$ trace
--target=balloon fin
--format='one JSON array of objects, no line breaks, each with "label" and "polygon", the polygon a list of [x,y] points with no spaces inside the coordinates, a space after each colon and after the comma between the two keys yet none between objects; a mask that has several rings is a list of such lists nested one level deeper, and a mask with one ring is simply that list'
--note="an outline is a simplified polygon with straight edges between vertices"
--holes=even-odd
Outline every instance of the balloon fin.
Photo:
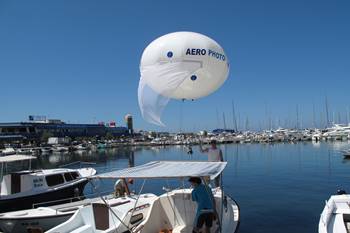
[{"label": "balloon fin", "polygon": [[[181,62],[159,63],[149,66],[145,66],[141,68],[141,76],[138,89],[138,100],[141,113],[144,119],[150,123],[165,127],[160,118],[163,111],[171,98],[165,96],[171,96],[183,82],[203,65],[199,62],[195,62],[191,61],[187,62]],[[157,87],[154,89],[150,86]]]},{"label": "balloon fin", "polygon": [[165,126],[160,119],[163,111],[170,99],[159,94],[154,91],[145,83],[143,78],[141,76],[138,89],[138,101],[142,116],[147,122],[160,126]]}]

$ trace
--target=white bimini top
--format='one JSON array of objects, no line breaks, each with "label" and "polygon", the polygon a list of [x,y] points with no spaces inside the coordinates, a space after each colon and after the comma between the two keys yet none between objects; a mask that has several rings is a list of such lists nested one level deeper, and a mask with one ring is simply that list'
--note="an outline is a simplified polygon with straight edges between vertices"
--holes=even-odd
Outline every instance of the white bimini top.
[{"label": "white bimini top", "polygon": [[193,161],[154,161],[146,164],[134,167],[109,172],[93,176],[96,178],[173,178],[196,177],[203,177],[210,176],[211,179],[213,179],[219,175],[224,169],[227,163],[225,162],[215,162]]}]

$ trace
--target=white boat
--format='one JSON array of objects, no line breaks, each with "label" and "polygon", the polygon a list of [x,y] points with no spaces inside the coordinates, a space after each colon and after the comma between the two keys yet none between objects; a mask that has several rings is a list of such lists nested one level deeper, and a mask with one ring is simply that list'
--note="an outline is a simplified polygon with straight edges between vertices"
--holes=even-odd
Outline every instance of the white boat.
[{"label": "white boat", "polygon": [[334,124],[333,127],[326,129],[329,130],[322,135],[328,139],[339,140],[343,140],[348,139],[348,135],[350,134],[350,125],[336,124]]},{"label": "white boat", "polygon": [[350,157],[350,149],[346,149],[341,151],[339,151],[343,154],[344,158],[349,159]]},{"label": "white boat", "polygon": [[85,151],[89,148],[87,146],[83,144],[79,144],[79,145],[74,146],[74,149],[78,151]]},{"label": "white boat", "polygon": [[32,155],[36,154],[35,153],[35,150],[31,148],[18,148],[16,151],[17,154]]},{"label": "white boat", "polygon": [[64,153],[69,151],[69,148],[65,146],[54,146],[56,147],[52,147],[52,151],[55,153]]},{"label": "white boat", "polygon": [[12,155],[16,154],[16,150],[14,148],[10,147],[0,150],[0,156],[3,156]]},{"label": "white boat", "polygon": [[[94,202],[103,202],[99,197],[96,198],[86,199],[80,201],[72,202],[64,204],[47,207],[42,207],[31,209],[9,212],[0,214],[0,228],[2,232],[7,233],[11,233],[28,232],[28,229],[33,228],[39,228],[43,231],[48,230],[68,220],[78,209],[83,207]],[[108,200],[114,197],[110,195],[105,197]]]},{"label": "white boat", "polygon": [[48,154],[52,152],[52,148],[48,147],[43,147],[41,148],[40,149],[42,154]]},{"label": "white boat", "polygon": [[[92,168],[73,169],[63,168],[57,169],[28,170],[17,172],[13,172],[4,176],[3,177],[1,172],[2,179],[0,188],[0,213],[24,209],[29,209],[39,205],[44,206],[58,204],[55,200],[66,200],[78,196],[82,196],[84,188],[88,181],[88,177],[96,174],[96,170]],[[16,161],[32,159],[36,157],[22,155],[0,156],[0,162],[3,169],[3,164]]]},{"label": "white boat", "polygon": [[[170,230],[174,233],[191,233],[196,212],[196,203],[191,200],[191,195],[192,189],[183,187],[173,190],[169,190],[165,189],[167,192],[159,196],[151,194],[145,194],[137,196],[125,196],[126,204],[114,206],[114,202],[118,203],[120,198],[110,200],[106,200],[104,204],[96,206],[93,204],[80,209],[67,221],[47,231],[47,233],[66,233],[71,232],[88,233],[127,232],[152,233]],[[161,178],[166,179],[178,178],[182,180],[189,177],[209,177],[213,179],[222,172],[226,165],[226,162],[211,162],[155,161],[139,166],[111,172],[95,176],[96,178],[105,179],[125,179],[129,178],[136,179],[143,179],[144,183],[148,179],[157,179]],[[221,187],[213,190],[216,205],[217,217],[220,220],[213,224],[213,232],[230,233],[236,232],[239,224],[239,208],[236,202],[231,198],[222,192]]]},{"label": "white boat", "polygon": [[321,215],[319,223],[319,233],[346,233],[350,232],[350,205],[349,207],[350,199],[350,194],[341,194],[339,195],[332,195],[326,203]]}]

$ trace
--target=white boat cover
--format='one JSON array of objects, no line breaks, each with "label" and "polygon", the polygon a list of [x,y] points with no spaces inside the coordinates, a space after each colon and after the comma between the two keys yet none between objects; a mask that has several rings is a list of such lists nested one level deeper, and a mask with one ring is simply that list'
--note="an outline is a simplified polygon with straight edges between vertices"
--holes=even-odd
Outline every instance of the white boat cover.
[{"label": "white boat cover", "polygon": [[190,161],[154,161],[146,164],[134,167],[100,174],[92,177],[99,178],[171,178],[194,177],[205,177],[210,176],[211,179],[213,179],[217,176],[223,171],[226,166],[227,162],[202,162],[198,161],[194,162]]},{"label": "white boat cover", "polygon": [[0,156],[0,163],[5,163],[17,161],[27,160],[36,159],[36,157],[35,156],[25,155],[21,155],[17,154],[15,155],[10,155],[4,156]]}]

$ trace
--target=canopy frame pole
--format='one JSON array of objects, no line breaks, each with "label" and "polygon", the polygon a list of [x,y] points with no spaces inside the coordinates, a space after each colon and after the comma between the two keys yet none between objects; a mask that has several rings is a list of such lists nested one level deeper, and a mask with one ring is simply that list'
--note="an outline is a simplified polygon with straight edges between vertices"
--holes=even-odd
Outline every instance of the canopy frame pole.
[{"label": "canopy frame pole", "polygon": [[[3,175],[4,163],[1,163],[1,167],[0,178],[0,182],[2,182],[3,178]],[[1,192],[1,183],[0,184],[0,194]]]},{"label": "canopy frame pole", "polygon": [[221,197],[221,205],[220,216],[221,214],[220,219],[220,232],[222,233],[223,216],[223,210],[224,198],[223,183],[223,177],[221,172],[220,177],[220,181]]},{"label": "canopy frame pole", "polygon": [[[131,215],[132,217],[134,213],[134,212],[136,208],[136,206],[137,204],[142,191],[143,191],[143,189],[147,179],[144,179],[141,187],[136,199],[135,204],[132,210]],[[128,224],[128,230],[130,225],[130,220]],[[131,230],[130,232],[132,232]]]}]

